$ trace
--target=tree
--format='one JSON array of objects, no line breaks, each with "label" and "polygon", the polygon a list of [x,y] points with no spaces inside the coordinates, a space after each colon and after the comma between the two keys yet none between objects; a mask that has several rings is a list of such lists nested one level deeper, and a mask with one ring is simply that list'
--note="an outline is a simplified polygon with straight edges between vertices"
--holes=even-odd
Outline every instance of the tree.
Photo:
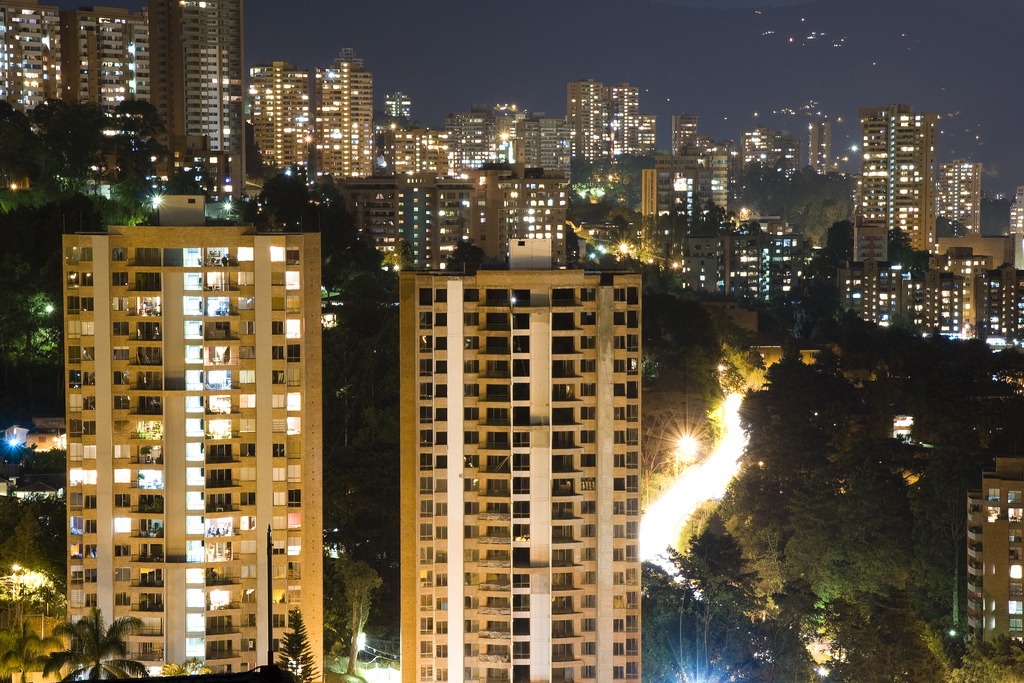
[{"label": "tree", "polygon": [[355,674],[359,649],[358,640],[369,614],[372,592],[382,584],[382,580],[375,570],[363,561],[354,561],[344,558],[341,570],[346,593],[352,609],[349,660],[347,674],[351,675]]},{"label": "tree", "polygon": [[201,660],[197,658],[191,658],[180,664],[170,662],[163,665],[161,669],[161,676],[168,677],[202,675],[212,673],[211,669]]},{"label": "tree", "polygon": [[[28,673],[43,671],[50,653],[61,647],[62,643],[58,638],[52,637],[42,638],[30,627],[28,620],[24,620],[12,630],[0,631],[0,678],[13,683],[27,683]],[[13,679],[17,674],[17,680]]]},{"label": "tree", "polygon": [[44,676],[50,676],[67,668],[68,673],[61,679],[63,683],[81,679],[96,680],[118,678],[140,677],[146,675],[147,669],[141,663],[127,658],[128,652],[127,637],[143,628],[143,622],[135,617],[119,617],[107,627],[101,612],[94,607],[90,613],[74,623],[68,622],[58,625],[53,634],[66,641],[66,650],[53,652],[44,668]]},{"label": "tree", "polygon": [[399,238],[395,244],[394,250],[388,253],[384,258],[383,264],[399,270],[407,270],[412,269],[415,265],[415,257],[413,247],[406,238]]},{"label": "tree", "polygon": [[312,683],[320,678],[320,673],[316,665],[315,659],[310,646],[306,629],[300,610],[296,607],[289,612],[289,632],[285,634],[281,647],[278,662],[294,675],[298,683]]},{"label": "tree", "polygon": [[446,266],[447,270],[456,273],[460,273],[465,272],[467,266],[475,266],[480,264],[484,260],[485,255],[482,249],[474,244],[472,239],[464,239],[458,243],[447,259]]}]

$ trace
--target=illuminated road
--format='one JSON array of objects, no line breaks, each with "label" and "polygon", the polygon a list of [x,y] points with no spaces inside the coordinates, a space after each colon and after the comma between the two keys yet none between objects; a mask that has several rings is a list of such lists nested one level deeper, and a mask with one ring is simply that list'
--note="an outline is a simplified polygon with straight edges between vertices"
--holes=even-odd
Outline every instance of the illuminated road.
[{"label": "illuminated road", "polygon": [[726,400],[724,406],[726,431],[718,449],[704,461],[689,468],[682,473],[679,479],[665,495],[648,508],[641,521],[640,540],[641,561],[652,561],[668,547],[676,543],[681,529],[699,505],[710,499],[720,499],[738,469],[738,461],[746,445],[746,435],[740,427],[738,412],[742,398],[740,394],[731,394]]}]

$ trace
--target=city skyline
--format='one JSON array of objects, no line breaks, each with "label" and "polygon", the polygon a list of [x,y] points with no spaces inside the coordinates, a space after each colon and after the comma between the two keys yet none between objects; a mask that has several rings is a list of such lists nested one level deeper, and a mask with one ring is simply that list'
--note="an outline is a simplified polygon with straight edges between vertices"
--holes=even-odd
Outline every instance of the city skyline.
[{"label": "city skyline", "polygon": [[[348,27],[380,21],[381,7],[373,3],[348,3],[343,11],[328,4],[306,3],[322,20],[292,27],[260,2],[246,6],[246,67],[276,60],[290,61],[302,70],[330,64],[342,48],[353,47],[375,76],[375,110],[382,110],[384,93],[400,90],[412,99],[412,117],[440,129],[448,113],[467,110],[473,102],[516,102],[521,108],[564,117],[565,83],[587,77],[610,84],[626,81],[639,88],[641,110],[659,116],[658,148],[670,148],[670,116],[685,112],[700,115],[702,130],[716,140],[740,138],[742,132],[759,125],[805,137],[808,123],[819,113],[833,120],[834,151],[849,158],[838,167],[848,173],[860,169],[850,147],[859,142],[858,108],[903,103],[940,114],[938,162],[961,158],[984,164],[983,189],[1009,195],[1024,179],[1024,137],[1017,136],[1012,112],[1019,110],[1020,96],[998,84],[1012,82],[1012,27],[1018,25],[1022,9],[1006,0],[994,0],[968,12],[951,2],[929,3],[913,0],[892,6],[878,2],[808,3],[772,9],[712,9],[651,2],[631,4],[628,14],[613,0],[585,3],[569,0],[545,8],[546,21],[538,24],[535,12],[484,16],[466,10],[465,0],[445,0],[428,4],[397,0],[388,9],[390,40],[368,39],[370,32],[338,31],[334,15]],[[622,44],[621,35],[641,35],[648,30],[656,40],[643,40],[643,51],[608,50],[607,45]],[[429,58],[448,37],[459,49],[442,60]],[[507,50],[495,50],[495,36],[526,36]],[[877,25],[878,13],[883,7],[888,21],[882,30]],[[145,3],[133,0],[122,4],[135,11]],[[58,2],[63,10],[81,3]]]}]

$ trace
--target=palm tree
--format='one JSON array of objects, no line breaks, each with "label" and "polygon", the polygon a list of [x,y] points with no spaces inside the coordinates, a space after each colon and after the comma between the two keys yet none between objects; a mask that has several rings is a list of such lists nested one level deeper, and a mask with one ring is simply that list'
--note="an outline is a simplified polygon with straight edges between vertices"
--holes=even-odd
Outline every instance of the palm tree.
[{"label": "palm tree", "polygon": [[[0,632],[0,678],[13,683],[27,683],[27,673],[42,671],[51,652],[61,647],[62,643],[58,638],[52,637],[41,638],[29,624],[28,620],[23,620],[19,627]],[[15,675],[19,676],[17,681],[13,680]]]},{"label": "palm tree", "polygon": [[197,658],[191,658],[180,664],[170,662],[163,665],[161,669],[161,676],[168,677],[186,676],[206,674],[212,673],[211,669],[202,661]]},{"label": "palm tree", "polygon": [[136,617],[123,617],[116,619],[107,628],[100,610],[93,608],[90,613],[74,623],[65,622],[55,629],[53,634],[66,640],[67,650],[52,653],[44,669],[44,675],[49,676],[67,667],[69,673],[60,681],[63,683],[78,679],[96,680],[114,678],[127,678],[145,676],[148,671],[143,664],[127,658],[128,650],[127,637],[141,629],[144,623]]}]

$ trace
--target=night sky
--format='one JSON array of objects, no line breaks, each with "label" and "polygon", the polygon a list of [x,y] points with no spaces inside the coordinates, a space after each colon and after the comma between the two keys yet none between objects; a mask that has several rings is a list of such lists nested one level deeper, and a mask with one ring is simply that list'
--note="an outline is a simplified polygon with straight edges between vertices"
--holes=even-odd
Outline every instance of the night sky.
[{"label": "night sky", "polygon": [[[847,154],[859,140],[858,107],[903,103],[940,114],[939,162],[960,158],[984,163],[983,189],[1007,194],[1024,181],[1024,100],[1020,32],[1024,24],[1024,0],[775,0],[770,7],[747,0],[526,0],[499,3],[491,0],[300,0],[293,2],[246,0],[246,64],[285,59],[307,69],[330,63],[342,47],[354,47],[374,76],[377,107],[382,107],[384,93],[400,89],[412,98],[414,119],[440,127],[447,112],[468,110],[472,102],[507,103],[559,117],[565,116],[565,83],[588,77],[610,84],[626,81],[641,88],[641,110],[658,115],[658,148],[668,148],[672,113],[700,114],[700,131],[719,139],[734,139],[757,123],[805,137],[811,114],[827,114],[834,122],[832,151]],[[145,2],[112,0],[108,4],[138,8]],[[852,156],[841,170],[859,170]],[[63,9],[82,3],[60,2]]]}]

